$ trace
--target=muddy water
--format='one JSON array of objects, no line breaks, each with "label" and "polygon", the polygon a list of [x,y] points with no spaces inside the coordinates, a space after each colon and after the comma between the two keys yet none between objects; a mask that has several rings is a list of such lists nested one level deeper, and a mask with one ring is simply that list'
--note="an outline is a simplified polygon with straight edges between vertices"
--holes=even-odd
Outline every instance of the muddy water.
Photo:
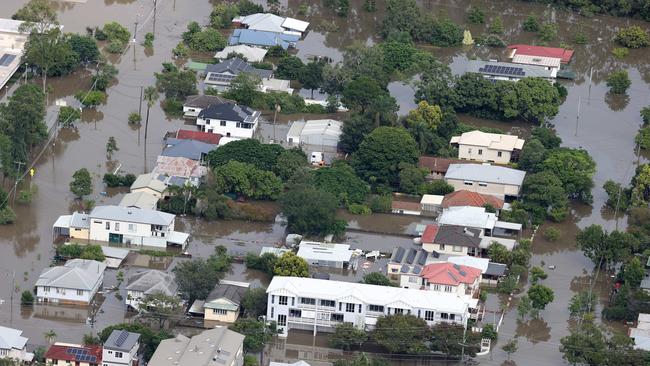
[{"label": "muddy water", "polygon": [[[124,172],[140,173],[151,168],[161,147],[161,139],[165,132],[183,125],[184,121],[167,119],[158,105],[152,106],[146,157],[142,132],[127,126],[127,113],[138,110],[140,87],[154,84],[153,72],[158,71],[161,63],[170,59],[171,53],[187,23],[193,19],[205,24],[210,10],[209,1],[158,0],[154,47],[153,52],[145,52],[140,45],[133,46],[122,56],[108,55],[120,70],[118,82],[109,89],[107,103],[96,110],[86,110],[76,130],[61,130],[53,147],[47,149],[36,165],[37,174],[32,182],[40,191],[31,206],[14,206],[19,219],[15,225],[0,228],[0,247],[5,255],[0,261],[0,317],[0,323],[23,329],[32,344],[44,344],[43,331],[54,328],[60,341],[78,341],[83,334],[123,320],[127,315],[114,293],[104,294],[94,328],[84,322],[89,313],[85,310],[54,307],[20,310],[19,293],[31,287],[41,270],[48,265],[53,254],[51,226],[58,215],[70,212],[77,207],[67,187],[71,176],[77,168],[86,167],[96,176],[93,198],[98,204],[117,203],[121,194],[98,195],[104,189],[100,178],[107,170],[119,165]],[[520,33],[521,24],[528,13],[534,13],[552,20],[560,26],[559,41],[567,41],[580,28],[589,36],[589,45],[577,46],[572,68],[580,75],[575,83],[567,83],[569,97],[552,123],[567,146],[586,148],[598,163],[593,207],[574,206],[574,219],[557,226],[564,234],[558,242],[548,243],[538,237],[534,244],[533,265],[556,265],[545,282],[554,289],[557,298],[538,319],[518,322],[514,311],[507,312],[499,343],[519,334],[519,351],[513,357],[519,365],[560,364],[559,339],[568,332],[567,304],[573,293],[589,286],[592,265],[575,247],[573,238],[578,228],[593,223],[604,224],[609,230],[615,227],[612,213],[602,208],[606,196],[600,187],[607,178],[628,184],[636,161],[633,138],[640,122],[638,110],[647,104],[650,69],[647,65],[648,50],[633,51],[622,61],[610,56],[615,27],[635,22],[625,19],[599,17],[588,19],[538,5],[515,1],[499,2],[480,0],[470,4],[487,9],[487,21],[500,14],[506,29],[504,39],[508,42],[530,42],[534,35]],[[305,18],[311,22],[314,29],[298,46],[298,55],[304,59],[316,55],[341,60],[343,48],[356,42],[374,44],[381,12],[367,13],[361,9],[362,0],[352,0],[349,18],[340,18],[321,8],[319,1],[288,0],[280,3],[293,14],[303,2],[309,5]],[[210,255],[215,245],[225,245],[233,251],[247,251],[282,242],[285,233],[282,225],[233,222],[208,223],[188,218],[180,220],[179,229],[192,232],[194,238],[188,249],[194,256]],[[109,21],[118,21],[132,29],[139,13],[139,39],[146,32],[153,32],[152,2],[143,0],[90,0],[86,4],[60,3],[59,16],[66,31],[85,32],[86,26],[100,26]],[[468,57],[505,59],[503,50],[481,48],[427,49],[450,65],[455,74],[463,72]],[[48,99],[50,104],[61,98],[74,105],[73,93],[89,86],[89,73],[81,71],[71,77],[49,80],[54,89]],[[410,238],[349,231],[347,240],[357,246],[373,249],[412,245]],[[628,98],[607,97],[603,78],[617,68],[628,68],[633,82]],[[395,230],[409,231],[416,221],[388,215],[378,220],[350,217],[350,225],[362,228],[390,227]],[[463,21],[469,0],[442,1],[424,0],[421,5],[432,11],[444,13],[458,21]],[[389,87],[404,113],[414,106],[412,85],[394,81]],[[460,116],[463,122],[501,128],[525,135],[529,125],[491,122]],[[238,264],[228,276],[262,285],[269,281],[262,274],[247,272]],[[3,0],[0,17],[9,17],[27,0]],[[109,136],[115,136],[120,148],[111,162],[105,156],[104,146]],[[500,364],[506,356],[497,348],[492,356],[481,360],[483,365]],[[607,291],[608,274],[600,274],[595,289]],[[469,29],[477,36],[488,27],[471,25]],[[106,284],[115,285],[115,271],[108,271]],[[359,277],[359,273],[333,273],[332,277]],[[283,124],[304,116],[283,116],[278,121]],[[13,306],[10,301],[12,289],[11,278],[15,271]],[[266,127],[263,134],[269,139],[272,130]],[[626,220],[622,217],[618,227],[623,228]],[[579,104],[580,116],[576,131]]]}]

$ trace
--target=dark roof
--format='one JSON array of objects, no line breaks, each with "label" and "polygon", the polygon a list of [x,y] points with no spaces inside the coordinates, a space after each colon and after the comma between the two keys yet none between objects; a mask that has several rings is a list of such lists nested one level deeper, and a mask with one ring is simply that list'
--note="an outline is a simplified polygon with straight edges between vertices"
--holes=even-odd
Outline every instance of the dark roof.
[{"label": "dark roof", "polygon": [[246,121],[246,118],[252,116],[258,112],[246,106],[226,103],[216,104],[204,109],[199,113],[199,117],[202,118],[216,119],[241,122]]},{"label": "dark roof", "polygon": [[507,269],[507,267],[505,264],[495,263],[490,262],[486,270],[485,275],[494,276],[504,276]]},{"label": "dark roof", "polygon": [[218,284],[210,293],[206,299],[205,303],[221,298],[225,298],[237,304],[241,304],[241,301],[245,295],[248,290],[248,287],[226,284]]},{"label": "dark roof", "polygon": [[192,140],[200,141],[209,144],[218,145],[222,135],[209,132],[198,131],[186,130],[181,129],[177,131],[176,136],[177,139]]},{"label": "dark roof", "polygon": [[182,157],[193,160],[200,160],[206,154],[217,147],[217,145],[209,144],[200,141],[177,139],[172,138],[166,140],[167,147],[164,148],[161,154],[163,156],[178,157]]},{"label": "dark roof", "polygon": [[262,78],[269,78],[272,74],[271,70],[256,69],[247,62],[237,57],[225,60],[217,64],[211,64],[206,67],[206,73],[227,73],[235,75],[239,75],[241,73],[250,73],[259,75]]},{"label": "dark roof", "polygon": [[213,104],[228,103],[234,103],[234,102],[219,96],[209,95],[193,95],[187,97],[184,105],[185,107],[202,108],[200,109],[206,108]]},{"label": "dark roof", "polygon": [[102,364],[102,347],[97,345],[77,347],[73,346],[54,344],[48,349],[44,357],[47,359],[68,361],[73,362],[78,361],[93,364]]},{"label": "dark roof", "polygon": [[390,263],[397,263],[406,265],[423,266],[426,264],[428,257],[433,254],[421,249],[413,249],[415,248],[406,249],[402,247],[395,247],[390,259]]},{"label": "dark roof", "polygon": [[432,172],[444,174],[447,170],[450,164],[475,164],[475,162],[465,160],[444,158],[425,156],[421,156],[419,159],[418,166],[421,168],[425,168]]},{"label": "dark roof", "polygon": [[449,225],[443,225],[438,228],[438,231],[434,241],[435,244],[453,245],[478,248],[481,241],[480,234],[480,230],[468,228],[463,226]]},{"label": "dark roof", "polygon": [[138,342],[141,334],[129,332],[125,330],[113,330],[106,342],[104,343],[103,347],[108,349],[126,352],[130,352],[133,348]]}]

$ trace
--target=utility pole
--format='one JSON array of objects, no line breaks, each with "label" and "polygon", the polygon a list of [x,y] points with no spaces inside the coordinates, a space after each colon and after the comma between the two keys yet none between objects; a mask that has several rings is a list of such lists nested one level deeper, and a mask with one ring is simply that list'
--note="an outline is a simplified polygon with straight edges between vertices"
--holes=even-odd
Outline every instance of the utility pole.
[{"label": "utility pole", "polygon": [[589,89],[588,96],[588,104],[590,104],[591,87],[592,85],[593,67],[591,67],[590,70],[589,86],[588,91]]},{"label": "utility pole", "polygon": [[138,147],[140,144],[140,140],[141,122],[142,116],[141,111],[142,107],[143,91],[144,86],[141,86],[140,89],[140,96],[138,113],[140,117],[140,122],[138,122]]},{"label": "utility pole", "polygon": [[16,177],[14,185],[14,189],[12,201],[12,206],[15,201],[16,194],[18,181],[19,181],[18,176],[20,174],[21,170],[21,166],[26,164],[23,162],[17,161],[13,162],[18,166],[16,172]]},{"label": "utility pole", "polygon": [[578,110],[577,112],[576,121],[575,136],[579,135],[578,134],[578,129],[580,113],[581,105],[581,96],[579,96]]},{"label": "utility pole", "polygon": [[275,126],[276,124],[277,114],[281,109],[280,105],[276,103],[275,107],[273,125],[273,141],[275,144],[276,136],[276,130]]},{"label": "utility pole", "polygon": [[15,269],[12,273],[12,285],[10,297],[10,327],[12,327],[13,319],[13,297],[15,289]]}]

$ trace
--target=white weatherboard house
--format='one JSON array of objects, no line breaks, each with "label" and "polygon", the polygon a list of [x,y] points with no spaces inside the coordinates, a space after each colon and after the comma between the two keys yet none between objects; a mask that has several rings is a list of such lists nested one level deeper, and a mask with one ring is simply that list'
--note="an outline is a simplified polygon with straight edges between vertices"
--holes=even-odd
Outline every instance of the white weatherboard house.
[{"label": "white weatherboard house", "polygon": [[300,244],[297,256],[306,260],[310,265],[326,267],[341,268],[346,268],[349,264],[353,255],[354,251],[350,249],[350,245],[346,244],[327,243],[306,241],[302,240]]},{"label": "white weatherboard house", "polygon": [[107,266],[103,263],[92,260],[76,259],[71,259],[63,266],[52,267],[44,269],[36,282],[36,295],[38,302],[43,302],[67,304],[80,305],[89,305],[91,301],[103,283],[104,273]]},{"label": "white weatherboard house", "polygon": [[204,131],[222,135],[222,136],[240,139],[252,138],[258,126],[260,112],[254,110],[249,107],[230,103],[224,103],[220,104],[214,104],[199,113],[196,123]]},{"label": "white weatherboard house", "polygon": [[393,314],[409,314],[425,320],[429,325],[444,322],[466,325],[470,315],[469,308],[476,308],[479,300],[460,297],[455,294],[354,283],[306,278],[275,276],[267,289],[268,298],[267,313],[267,320],[276,322],[282,337],[287,337],[289,329],[297,329],[332,332],[336,325],[348,322],[360,329],[372,329],[380,317]]},{"label": "white weatherboard house", "polygon": [[447,183],[453,186],[455,190],[466,190],[483,194],[489,194],[502,199],[507,196],[512,197],[517,197],[519,196],[526,172],[510,168],[485,164],[450,164],[444,178]]},{"label": "white weatherboard house", "polygon": [[511,160],[516,161],[523,147],[525,140],[518,138],[518,136],[501,134],[486,133],[481,131],[476,130],[467,132],[459,136],[452,136],[450,143],[458,148],[458,159],[471,160],[504,164],[508,164]]},{"label": "white weatherboard house", "polygon": [[238,333],[230,330],[222,326],[218,326],[210,330],[206,330],[199,334],[189,338],[179,333],[175,338],[162,340],[151,358],[149,365],[156,366],[243,366],[243,347],[244,335]]},{"label": "white weatherboard house", "polygon": [[293,18],[283,17],[269,13],[256,13],[251,15],[237,17],[232,20],[233,23],[242,27],[253,30],[269,32],[302,36],[308,27],[310,23]]},{"label": "white weatherboard house", "polygon": [[24,362],[30,362],[33,360],[34,354],[26,351],[26,344],[28,340],[27,338],[22,336],[22,331],[16,329],[0,326],[0,359],[18,360]]},{"label": "white weatherboard house", "polygon": [[173,274],[157,270],[148,270],[136,273],[131,276],[126,287],[127,292],[127,296],[125,300],[126,305],[138,311],[142,299],[147,295],[151,295],[157,293],[162,293],[168,296],[176,296],[178,289],[178,285]]},{"label": "white weatherboard house", "polygon": [[113,330],[109,337],[103,345],[102,356],[102,366],[137,366],[139,361],[138,355],[140,334],[130,332],[123,330]]}]

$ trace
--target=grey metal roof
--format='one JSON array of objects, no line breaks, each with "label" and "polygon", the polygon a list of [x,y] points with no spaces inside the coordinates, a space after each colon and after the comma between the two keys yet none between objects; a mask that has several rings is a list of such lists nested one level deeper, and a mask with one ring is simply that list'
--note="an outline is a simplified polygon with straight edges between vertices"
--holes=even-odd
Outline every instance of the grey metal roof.
[{"label": "grey metal roof", "polygon": [[130,352],[138,343],[141,334],[129,332],[125,330],[113,330],[106,342],[103,344],[103,348],[125,352]]},{"label": "grey metal roof", "polygon": [[485,164],[450,164],[448,169],[445,175],[445,179],[465,180],[470,181],[504,184],[520,186],[522,185],[526,172],[510,168]]},{"label": "grey metal roof", "polygon": [[234,75],[238,75],[241,73],[250,73],[255,74],[263,78],[268,78],[273,74],[272,70],[257,69],[250,64],[246,61],[240,58],[235,57],[230,59],[225,60],[217,64],[211,64],[206,67],[206,73],[210,73],[221,74],[226,73]]},{"label": "grey metal roof", "polygon": [[104,263],[92,260],[76,259],[71,259],[63,266],[52,267],[44,269],[36,282],[35,286],[46,286],[62,288],[86,290],[92,290],[97,282],[103,274],[106,267]]},{"label": "grey metal roof", "polygon": [[178,157],[182,157],[193,160],[201,160],[204,155],[215,149],[218,145],[208,144],[200,141],[171,138],[166,140],[167,147],[165,147],[161,154],[163,156]]},{"label": "grey metal roof", "polygon": [[145,271],[139,272],[130,277],[126,290],[143,292],[145,295],[160,292],[164,293],[165,295],[172,296],[176,295],[178,289],[178,285],[173,274],[157,270],[149,270]]},{"label": "grey metal roof", "polygon": [[478,248],[481,241],[480,235],[481,231],[476,229],[467,228],[462,226],[450,225],[444,225],[439,227],[438,231],[434,240],[434,244],[452,245],[470,247]]},{"label": "grey metal roof", "polygon": [[148,188],[160,193],[164,192],[166,190],[166,186],[164,183],[164,178],[159,180],[157,175],[150,173],[145,173],[147,174],[142,174],[138,176],[134,182],[130,187],[131,191],[144,188]]},{"label": "grey metal roof", "polygon": [[214,119],[241,122],[254,123],[257,118],[259,117],[260,113],[247,106],[227,103],[220,104],[216,104],[202,110],[199,114],[199,118],[206,119]]},{"label": "grey metal roof", "polygon": [[489,61],[475,60],[468,60],[467,72],[478,73],[485,75],[504,77],[520,78],[527,77],[533,77],[552,78],[553,71],[541,66]]},{"label": "grey metal roof", "polygon": [[158,347],[150,360],[149,364],[159,366],[206,366],[229,365],[234,361],[237,356],[238,351],[243,347],[244,336],[225,327],[216,327],[216,328],[205,331],[191,338],[179,335],[172,339],[168,339],[161,341]]},{"label": "grey metal roof", "polygon": [[76,228],[89,228],[89,223],[88,214],[84,213],[74,212],[71,217],[70,226]]},{"label": "grey metal roof", "polygon": [[183,106],[193,108],[202,108],[200,109],[206,108],[213,104],[233,102],[229,100],[219,96],[209,95],[193,95],[187,97],[185,102]]},{"label": "grey metal roof", "polygon": [[204,307],[209,308],[221,309],[235,311],[239,308],[241,302],[248,290],[248,288],[238,284],[231,284],[226,281],[223,281],[213,289],[205,300]]},{"label": "grey metal roof", "polygon": [[96,206],[89,215],[93,219],[100,219],[149,224],[167,226],[171,224],[175,217],[175,215],[154,210],[107,205],[108,206]]},{"label": "grey metal roof", "polygon": [[505,264],[495,263],[490,262],[485,272],[485,275],[496,276],[503,276],[507,270],[507,266]]},{"label": "grey metal roof", "polygon": [[131,192],[126,194],[121,200],[119,204],[120,206],[147,209],[155,209],[156,206],[159,200],[160,199],[147,192],[143,191],[139,191],[137,192]]},{"label": "grey metal roof", "polygon": [[21,330],[0,326],[0,349],[10,350],[11,349],[16,349],[21,350],[26,344],[28,340],[27,338],[21,336],[22,332]]}]

